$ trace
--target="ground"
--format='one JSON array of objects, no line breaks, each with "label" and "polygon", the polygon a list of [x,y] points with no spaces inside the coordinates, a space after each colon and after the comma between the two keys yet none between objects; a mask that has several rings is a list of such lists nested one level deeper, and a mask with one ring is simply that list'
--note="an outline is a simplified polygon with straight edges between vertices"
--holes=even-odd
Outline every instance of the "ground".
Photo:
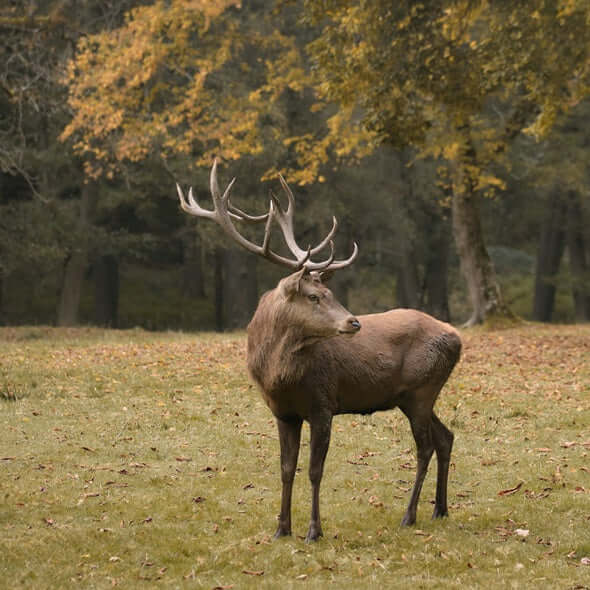
[{"label": "ground", "polygon": [[431,522],[436,466],[433,460],[422,494],[416,527],[400,528],[415,470],[414,446],[405,417],[399,411],[336,418],[321,492],[324,538],[310,546],[303,542],[309,517],[308,430],[304,430],[300,470],[294,487],[294,537],[273,541],[281,485],[275,423],[245,371],[245,335],[158,333],[89,329],[1,328],[0,391],[0,576],[7,587],[44,588],[170,587],[175,588],[321,587],[446,588],[590,588],[590,326],[526,326],[498,331],[465,330],[463,357],[437,402],[437,414],[456,434],[449,484],[450,518]]}]

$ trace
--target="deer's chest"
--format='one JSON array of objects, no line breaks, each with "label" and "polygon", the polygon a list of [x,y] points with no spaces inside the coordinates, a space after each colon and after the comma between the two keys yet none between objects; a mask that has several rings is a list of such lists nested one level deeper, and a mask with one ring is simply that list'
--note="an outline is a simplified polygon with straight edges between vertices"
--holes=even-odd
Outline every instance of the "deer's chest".
[{"label": "deer's chest", "polygon": [[283,385],[279,387],[270,388],[262,391],[262,397],[274,415],[278,417],[285,417],[296,416],[306,419],[320,408],[332,409],[333,404],[329,395],[325,392],[320,391],[316,388],[306,387],[304,381],[296,384]]}]

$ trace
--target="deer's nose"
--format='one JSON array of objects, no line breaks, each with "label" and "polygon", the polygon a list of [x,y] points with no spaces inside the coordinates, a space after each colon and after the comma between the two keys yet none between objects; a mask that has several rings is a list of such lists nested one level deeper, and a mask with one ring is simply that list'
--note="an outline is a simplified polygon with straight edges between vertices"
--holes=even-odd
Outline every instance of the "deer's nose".
[{"label": "deer's nose", "polygon": [[349,325],[356,331],[360,330],[361,326],[361,325],[357,318],[353,317],[348,320]]}]

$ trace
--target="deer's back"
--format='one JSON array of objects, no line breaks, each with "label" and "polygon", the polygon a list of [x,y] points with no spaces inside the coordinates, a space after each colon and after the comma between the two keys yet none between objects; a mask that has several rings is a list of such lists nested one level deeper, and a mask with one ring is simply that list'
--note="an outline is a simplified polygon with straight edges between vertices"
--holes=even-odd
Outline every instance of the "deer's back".
[{"label": "deer's back", "polygon": [[451,326],[417,310],[397,309],[382,313],[360,316],[361,330],[352,337],[339,337],[321,344],[323,352],[334,368],[333,373],[335,377],[332,399],[335,413],[362,413],[395,408],[400,395],[406,392],[414,392],[425,384],[444,384],[460,354],[461,342],[458,332]]}]

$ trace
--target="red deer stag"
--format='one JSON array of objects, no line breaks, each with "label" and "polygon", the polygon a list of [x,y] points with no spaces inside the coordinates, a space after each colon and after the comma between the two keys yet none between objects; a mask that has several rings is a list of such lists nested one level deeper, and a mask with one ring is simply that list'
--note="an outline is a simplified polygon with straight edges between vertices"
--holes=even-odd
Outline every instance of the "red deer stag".
[{"label": "red deer stag", "polygon": [[[210,174],[210,185],[214,210],[201,209],[190,189],[187,199],[177,184],[182,209],[192,215],[212,219],[235,241],[248,250],[295,271],[279,282],[276,288],[264,294],[248,327],[247,363],[251,375],[260,388],[264,399],[276,418],[279,432],[282,488],[281,507],[275,538],[291,534],[291,497],[299,450],[302,423],[305,419],[311,427],[309,476],[312,488],[311,519],[306,541],[316,541],[322,534],[319,505],[319,489],[330,438],[333,415],[350,413],[366,414],[398,407],[408,418],[417,448],[417,475],[401,525],[414,525],[419,496],[432,454],[436,451],[438,467],[433,518],[447,516],[447,483],[453,436],[433,412],[435,401],[460,356],[461,338],[453,327],[416,310],[400,309],[355,318],[339,303],[323,282],[328,271],[344,268],[353,262],[358,252],[357,244],[347,260],[335,260],[332,240],[337,228],[336,218],[329,234],[314,248],[302,249],[296,243],[293,227],[294,197],[284,179],[279,178],[289,201],[285,211],[273,194],[268,213],[260,216],[247,215],[229,202],[235,177],[223,193],[219,190],[216,162]],[[233,220],[265,223],[262,245],[251,242],[237,231]],[[272,223],[277,222],[293,258],[287,258],[270,249],[269,240]],[[331,252],[325,260],[316,263],[313,258],[329,245]]]}]

